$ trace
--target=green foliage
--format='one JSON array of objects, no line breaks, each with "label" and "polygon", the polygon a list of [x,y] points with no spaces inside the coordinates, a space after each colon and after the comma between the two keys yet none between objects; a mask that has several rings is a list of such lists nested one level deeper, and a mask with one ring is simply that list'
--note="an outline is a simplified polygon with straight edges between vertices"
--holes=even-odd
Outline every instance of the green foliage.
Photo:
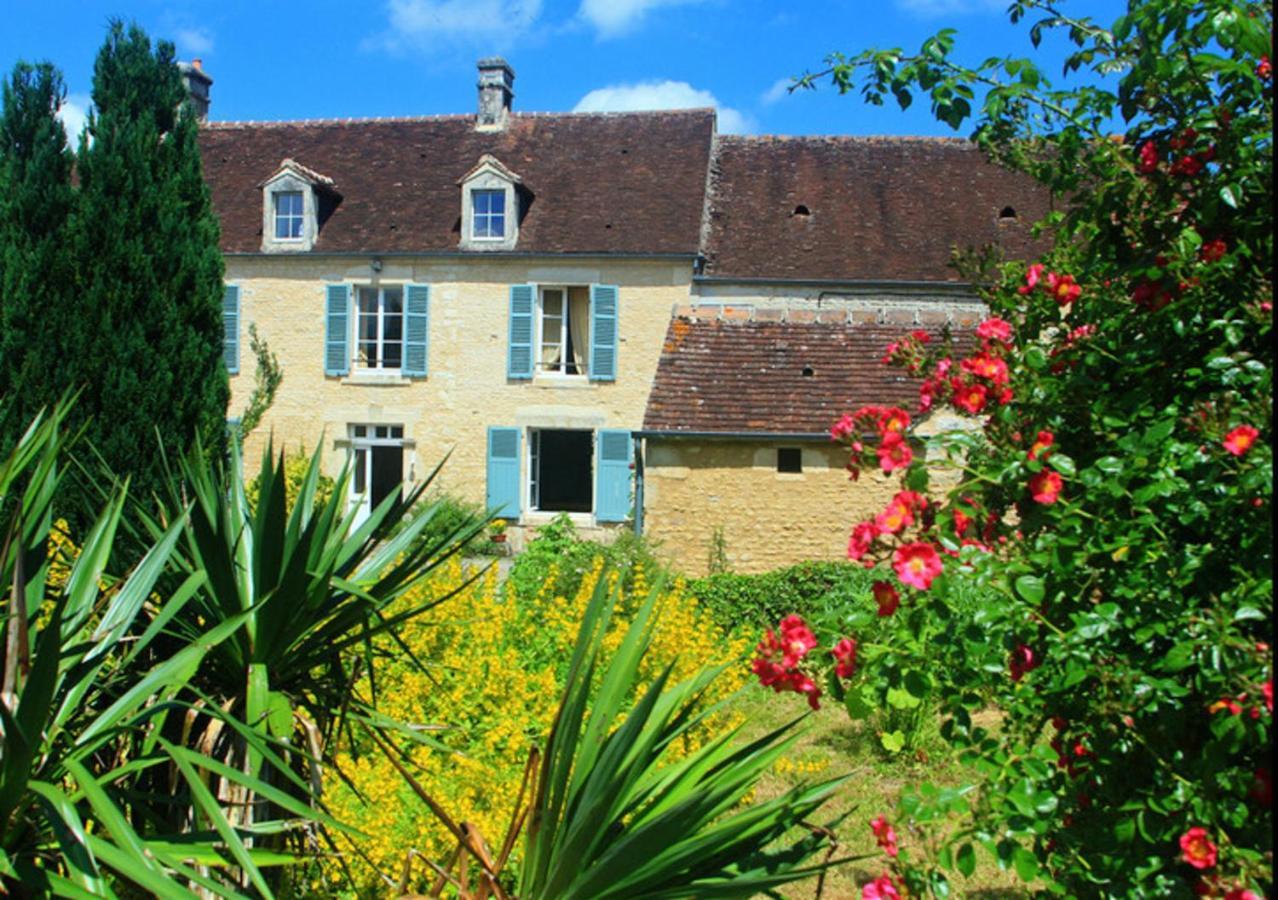
[{"label": "green foliage", "polygon": [[[160,586],[186,521],[180,513],[145,546],[125,576],[107,576],[125,503],[124,491],[114,491],[71,561],[50,557],[51,511],[65,472],[65,407],[58,406],[49,416],[35,421],[0,465],[0,506],[4,511],[0,582],[13,587],[5,595],[0,728],[0,891],[21,896],[108,897],[141,895],[183,898],[196,885],[212,896],[240,896],[240,879],[269,896],[260,867],[288,859],[251,846],[249,836],[233,827],[206,787],[207,772],[218,772],[229,789],[271,800],[276,813],[263,813],[256,823],[262,834],[287,832],[306,819],[333,822],[252,775],[170,741],[165,735],[186,726],[244,729],[243,724],[216,707],[195,707],[187,694],[193,674],[244,623],[248,613],[237,610],[187,642],[166,642],[163,631],[207,583],[207,573],[193,570],[168,592]],[[266,759],[279,759],[262,741],[252,738],[249,744]]]},{"label": "green foliage", "polygon": [[[942,32],[911,57],[892,49],[836,59],[830,74],[842,90],[861,82],[871,102],[892,93],[903,106],[914,90],[928,92],[938,116],[956,126],[975,114],[975,139],[998,160],[1033,174],[1054,191],[1062,208],[1043,226],[1054,242],[1033,285],[1023,265],[1006,265],[985,295],[992,313],[1012,326],[1007,344],[987,339],[985,352],[1006,362],[1012,402],[976,411],[980,431],[939,436],[937,449],[965,461],[962,482],[930,506],[930,528],[915,538],[958,551],[955,510],[977,517],[976,535],[998,551],[962,550],[974,582],[996,598],[968,623],[953,613],[951,574],[903,599],[902,609],[931,623],[926,664],[901,642],[865,667],[928,679],[949,715],[943,731],[980,776],[962,795],[922,785],[903,800],[903,813],[945,837],[924,861],[901,858],[897,869],[913,891],[948,892],[947,869],[970,870],[978,849],[1053,893],[1075,896],[1185,896],[1211,879],[1227,890],[1271,891],[1272,591],[1272,5],[1263,3],[1132,0],[1111,27],[1068,16],[1045,3],[1022,0],[1011,7],[1014,21],[1042,13],[1029,27],[1032,43],[1057,30],[1075,46],[1065,69],[1089,72],[1089,84],[1057,90],[1029,60],[998,56],[972,68],[953,61],[954,35]],[[1180,841],[1198,827],[1216,849],[1191,865]],[[992,700],[1004,714],[997,734],[977,726],[972,715]],[[919,348],[913,363],[932,379],[947,348]],[[1051,449],[1028,452],[1041,430],[1052,434]],[[1032,489],[1059,477],[1059,498]],[[1126,123],[1121,139],[1108,135],[1116,118]],[[1052,289],[1073,281],[1077,295]]]},{"label": "green foliage", "polygon": [[[742,806],[758,779],[796,739],[788,725],[750,744],[736,745],[731,731],[675,764],[664,763],[665,752],[705,714],[695,712],[692,705],[721,670],[706,669],[681,684],[669,685],[672,664],[630,705],[640,666],[649,646],[658,589],[643,603],[616,651],[604,665],[601,650],[616,599],[606,578],[600,579],[578,633],[563,697],[541,762],[526,829],[526,852],[517,895],[526,898],[613,898],[644,896],[750,896],[814,874],[823,867],[803,865],[825,845],[827,832],[815,830],[785,846],[777,846],[825,801],[842,779],[791,789],[777,798]],[[600,667],[598,688],[592,675]]]},{"label": "green foliage", "polygon": [[73,287],[74,272],[67,249],[73,201],[70,180],[72,161],[63,129],[55,114],[66,93],[62,78],[50,64],[31,65],[20,62],[3,86],[3,106],[0,112],[0,384],[7,386],[5,401],[0,404],[0,453],[12,448],[36,414],[56,401],[74,385],[65,366],[67,330],[77,325],[68,303]]},{"label": "green foliage", "polygon": [[707,566],[706,570],[708,575],[722,574],[730,571],[725,537],[723,528],[720,524],[714,528],[711,538],[707,555]]},{"label": "green foliage", "polygon": [[197,146],[198,127],[174,60],[173,44],[161,41],[155,47],[139,28],[112,22],[94,68],[93,111],[76,159],[75,228],[66,250],[78,273],[75,291],[58,299],[67,309],[67,330],[59,335],[60,352],[47,364],[68,369],[66,377],[83,392],[72,414],[74,422],[86,424],[89,442],[117,476],[130,478],[132,495],[143,503],[164,492],[161,446],[181,455],[198,439],[214,457],[223,453],[229,387],[222,356],[223,263],[219,249],[219,225],[212,211]]},{"label": "green foliage", "polygon": [[786,615],[797,614],[814,623],[834,625],[853,609],[866,603],[873,579],[861,566],[849,563],[805,562],[794,566],[759,574],[716,574],[690,581],[688,589],[727,630],[739,627],[754,631],[773,626]]},{"label": "green foliage", "polygon": [[[285,488],[286,508],[291,511],[301,492],[312,466],[312,458],[303,447],[299,447],[297,453],[283,452],[283,476]],[[333,478],[321,473],[316,478],[314,503],[321,507],[327,505],[334,493],[335,483]],[[247,501],[254,511],[257,507],[262,484],[262,472],[244,486]]]},{"label": "green foliage", "polygon": [[249,323],[248,330],[251,351],[255,359],[254,384],[245,409],[240,417],[235,438],[239,442],[256,428],[272,404],[283,378],[283,374],[276,356],[270,349],[265,340],[259,336],[255,323]]},{"label": "green foliage", "polygon": [[529,598],[544,589],[558,595],[571,596],[575,594],[583,578],[592,568],[597,557],[602,557],[607,565],[621,575],[627,594],[633,586],[636,572],[641,571],[650,579],[665,571],[648,540],[630,531],[618,531],[610,543],[583,540],[567,514],[560,514],[547,524],[538,528],[535,535],[515,561],[507,580],[508,587],[520,598]]},{"label": "green foliage", "polygon": [[485,550],[487,542],[483,527],[489,524],[482,504],[469,501],[444,491],[431,491],[420,500],[418,505],[405,516],[392,532],[397,533],[412,522],[418,514],[429,509],[429,518],[416,542],[429,544],[438,543],[446,536],[457,535],[462,542],[458,552],[464,555],[475,555]]}]

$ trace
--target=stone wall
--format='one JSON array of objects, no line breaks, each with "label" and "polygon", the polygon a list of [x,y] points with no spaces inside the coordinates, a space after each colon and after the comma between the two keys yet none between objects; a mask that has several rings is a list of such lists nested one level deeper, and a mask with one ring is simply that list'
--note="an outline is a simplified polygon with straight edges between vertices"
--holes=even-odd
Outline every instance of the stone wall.
[{"label": "stone wall", "polygon": [[[795,443],[736,440],[713,441],[648,438],[645,455],[645,533],[659,543],[661,556],[686,576],[704,575],[716,529],[722,529],[727,561],[733,571],[745,573],[761,572],[806,560],[846,560],[847,541],[854,521],[879,513],[899,488],[898,480],[874,471],[864,471],[858,481],[851,481],[845,469],[847,450],[830,443]],[[777,447],[801,447],[802,473],[777,473]]]},{"label": "stone wall", "polygon": [[[653,260],[419,259],[384,259],[380,272],[374,272],[369,258],[228,257],[226,280],[241,286],[241,371],[232,380],[231,417],[243,410],[253,385],[254,360],[248,346],[247,326],[252,322],[279,358],[284,378],[273,407],[245,444],[246,468],[255,471],[267,436],[273,433],[276,445],[312,450],[323,440],[326,472],[335,476],[345,461],[344,443],[349,423],[404,425],[406,475],[410,481],[422,479],[451,452],[437,484],[466,498],[483,501],[486,481],[486,430],[489,425],[639,429],[672,307],[689,296],[690,262]],[[568,284],[614,284],[619,286],[618,375],[613,383],[537,378],[532,383],[507,380],[508,288],[515,283]],[[357,285],[420,283],[431,285],[428,378],[381,383],[361,382],[356,376],[326,377],[323,364],[325,285],[338,281]]]}]

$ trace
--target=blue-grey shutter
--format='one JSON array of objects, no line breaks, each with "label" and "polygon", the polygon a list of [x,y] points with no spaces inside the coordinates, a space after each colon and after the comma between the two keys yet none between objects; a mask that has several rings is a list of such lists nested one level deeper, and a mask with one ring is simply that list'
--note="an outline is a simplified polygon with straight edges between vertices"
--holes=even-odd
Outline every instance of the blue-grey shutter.
[{"label": "blue-grey shutter", "polygon": [[487,430],[487,480],[486,505],[497,516],[514,519],[519,517],[521,504],[520,461],[519,457],[521,434],[520,428],[491,426]]},{"label": "blue-grey shutter", "polygon": [[598,430],[596,445],[596,521],[601,522],[622,522],[628,518],[631,504],[630,492],[631,478],[632,439],[630,431],[618,430]]},{"label": "blue-grey shutter", "polygon": [[228,284],[224,286],[222,310],[224,333],[224,362],[229,374],[238,374],[240,365],[240,347],[239,336],[240,314],[240,287]]},{"label": "blue-grey shutter", "polygon": [[534,285],[512,285],[510,289],[509,311],[508,379],[531,379],[533,374],[533,323],[535,311],[535,290]]},{"label": "blue-grey shutter", "polygon": [[408,284],[405,291],[404,334],[404,358],[402,374],[411,377],[426,377],[428,373],[429,317],[429,286],[418,284]]},{"label": "blue-grey shutter", "polygon": [[326,286],[326,302],[324,368],[326,375],[333,376],[345,375],[349,372],[350,354],[348,347],[350,329],[349,325],[350,309],[350,288],[346,285],[335,284]]},{"label": "blue-grey shutter", "polygon": [[589,379],[595,381],[612,381],[616,380],[618,333],[618,287],[610,285],[591,285],[591,318]]}]

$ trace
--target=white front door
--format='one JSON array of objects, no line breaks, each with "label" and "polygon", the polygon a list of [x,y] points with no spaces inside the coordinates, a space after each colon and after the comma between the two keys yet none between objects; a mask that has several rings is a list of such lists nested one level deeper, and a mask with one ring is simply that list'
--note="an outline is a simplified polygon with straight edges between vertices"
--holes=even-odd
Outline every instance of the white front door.
[{"label": "white front door", "polygon": [[352,476],[349,483],[348,507],[356,513],[355,526],[361,525],[374,508],[390,494],[401,490],[404,478],[403,455],[403,425],[349,425],[352,460]]}]

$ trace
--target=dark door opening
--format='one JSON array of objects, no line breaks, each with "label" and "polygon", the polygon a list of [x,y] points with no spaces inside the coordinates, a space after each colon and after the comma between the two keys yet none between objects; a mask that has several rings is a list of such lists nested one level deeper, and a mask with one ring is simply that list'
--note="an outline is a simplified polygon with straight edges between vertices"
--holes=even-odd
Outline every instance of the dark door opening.
[{"label": "dark door opening", "polygon": [[392,494],[398,495],[402,489],[403,477],[403,450],[401,446],[375,445],[369,448],[371,452],[371,465],[370,494],[371,506],[374,510],[386,497]]},{"label": "dark door opening", "polygon": [[593,434],[589,431],[563,431],[541,430],[533,432],[533,497],[536,508],[545,511],[590,513],[593,508]]}]

